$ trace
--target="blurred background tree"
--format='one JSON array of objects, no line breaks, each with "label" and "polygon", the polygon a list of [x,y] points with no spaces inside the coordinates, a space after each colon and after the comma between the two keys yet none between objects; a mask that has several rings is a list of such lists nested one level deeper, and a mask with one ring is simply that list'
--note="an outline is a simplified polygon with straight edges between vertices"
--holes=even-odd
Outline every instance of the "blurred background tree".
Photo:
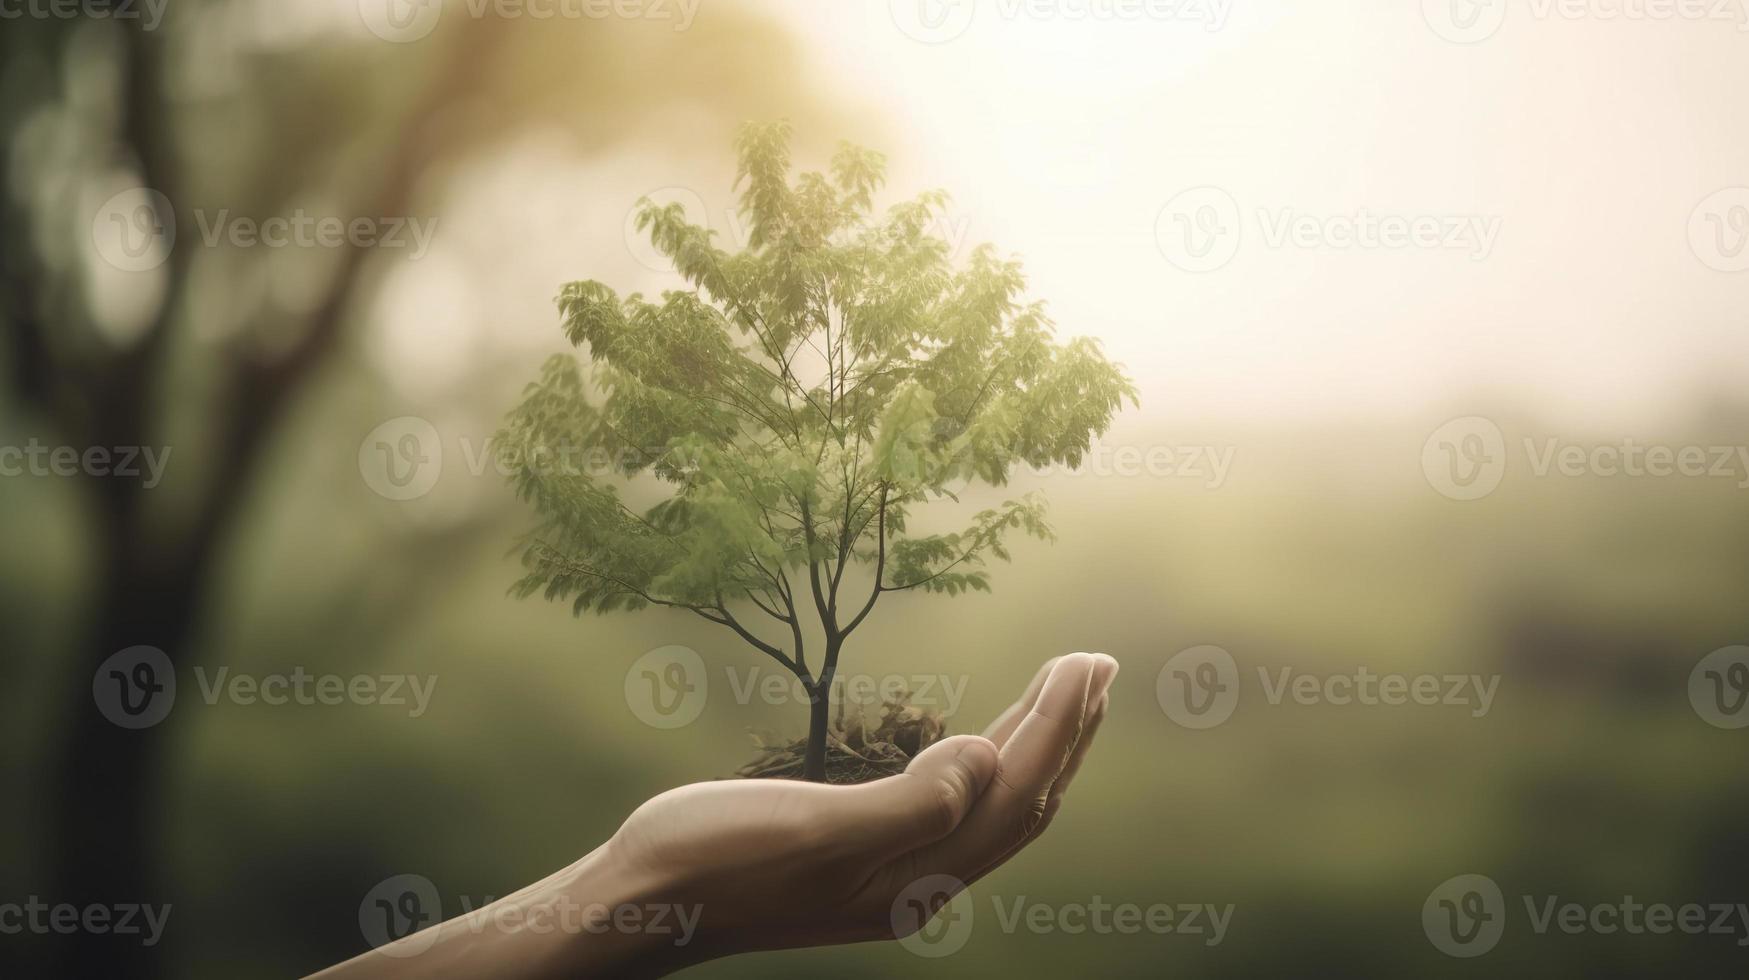
[{"label": "blurred background tree", "polygon": [[[25,18],[6,21],[0,113],[8,181],[0,205],[0,309],[11,400],[31,431],[73,446],[175,446],[175,459],[161,488],[124,478],[80,478],[76,506],[89,544],[67,656],[55,658],[50,743],[59,747],[47,784],[45,891],[77,901],[147,900],[168,893],[160,864],[166,730],[124,731],[93,710],[90,675],[107,656],[132,645],[159,647],[182,672],[203,660],[201,628],[220,616],[218,580],[237,556],[239,526],[264,519],[261,472],[270,454],[287,452],[284,422],[316,398],[336,359],[360,356],[359,333],[395,256],[352,243],[323,256],[202,244],[201,227],[222,211],[261,219],[313,207],[338,215],[442,220],[454,186],[471,178],[495,149],[535,131],[579,158],[666,129],[660,121],[709,89],[718,125],[661,140],[724,140],[729,120],[752,113],[815,114],[810,93],[788,86],[783,48],[767,28],[734,12],[703,20],[682,58],[672,26],[595,20],[469,19],[455,11],[428,37],[396,44],[368,34],[343,5],[206,1],[172,4],[161,26],[139,18]],[[107,268],[89,247],[97,204],[128,185],[156,190],[171,209],[154,220],[178,232],[164,265],[139,272]],[[83,936],[66,944],[66,976],[150,975],[161,962],[121,939]],[[445,530],[448,537],[479,532],[466,522]],[[267,276],[278,288],[240,289]],[[113,12],[139,4],[96,4]]]}]

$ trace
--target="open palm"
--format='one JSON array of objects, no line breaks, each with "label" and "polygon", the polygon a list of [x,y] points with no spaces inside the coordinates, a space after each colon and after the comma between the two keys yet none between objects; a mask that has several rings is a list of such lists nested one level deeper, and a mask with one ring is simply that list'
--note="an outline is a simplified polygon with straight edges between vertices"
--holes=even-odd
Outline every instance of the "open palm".
[{"label": "open palm", "polygon": [[699,959],[741,951],[852,942],[893,937],[915,931],[953,894],[1007,860],[1048,827],[1104,716],[1117,663],[1109,656],[1077,653],[1047,661],[1022,696],[980,736],[963,735],[946,738],[919,754],[903,774],[851,787],[783,780],[723,781],[690,785],[662,794],[637,809],[607,846],[617,860],[663,886],[664,900],[701,908],[702,928],[686,959]]}]

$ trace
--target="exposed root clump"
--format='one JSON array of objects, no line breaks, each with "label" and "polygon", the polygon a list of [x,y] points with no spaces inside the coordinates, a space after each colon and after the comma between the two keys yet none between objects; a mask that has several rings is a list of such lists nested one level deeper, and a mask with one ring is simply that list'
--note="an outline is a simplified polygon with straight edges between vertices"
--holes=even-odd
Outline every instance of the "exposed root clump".
[{"label": "exposed root clump", "polygon": [[[901,773],[915,756],[945,735],[945,725],[938,708],[911,705],[908,691],[882,703],[879,724],[869,728],[860,707],[847,717],[842,697],[838,702],[836,719],[828,726],[826,758],[827,782],[835,784],[862,783]],[[788,740],[770,733],[751,732],[758,756],[735,773],[738,778],[803,778],[807,738]]]}]

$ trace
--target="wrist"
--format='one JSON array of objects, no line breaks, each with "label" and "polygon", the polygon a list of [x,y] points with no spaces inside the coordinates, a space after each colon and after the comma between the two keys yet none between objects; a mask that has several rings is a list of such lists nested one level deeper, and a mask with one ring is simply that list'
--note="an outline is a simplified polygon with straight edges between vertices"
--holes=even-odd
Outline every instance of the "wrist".
[{"label": "wrist", "polygon": [[532,900],[562,911],[567,919],[567,946],[564,966],[567,976],[659,976],[709,958],[699,932],[703,916],[703,905],[686,901],[680,881],[625,859],[612,840],[534,887],[539,892]]}]

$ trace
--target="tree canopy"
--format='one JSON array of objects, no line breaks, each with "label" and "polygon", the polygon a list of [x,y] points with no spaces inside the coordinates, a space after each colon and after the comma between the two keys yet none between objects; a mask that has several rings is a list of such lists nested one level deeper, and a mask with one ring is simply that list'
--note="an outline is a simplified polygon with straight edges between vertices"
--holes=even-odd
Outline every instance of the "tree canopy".
[{"label": "tree canopy", "polygon": [[[1074,465],[1136,390],[1091,338],[1058,342],[1042,303],[1025,301],[1022,267],[982,244],[959,264],[932,227],[948,200],[936,190],[876,213],[886,162],[880,153],[842,143],[825,172],[792,173],[789,125],[746,125],[737,136],[739,206],[749,236],[745,248],[728,252],[678,206],[640,201],[635,223],[691,287],[624,299],[598,281],[569,282],[556,297],[566,336],[590,355],[589,376],[572,353],[551,357],[511,414],[501,437],[515,464],[513,484],[542,518],[522,549],[526,573],[512,593],[570,600],[576,612],[674,606],[729,628],[812,684],[829,684],[842,644],[887,592],[989,590],[988,560],[1008,560],[1012,533],[1050,539],[1043,498],[1031,493],[978,513],[958,532],[911,533],[913,512],[973,481],[1002,487],[1018,466]],[[621,488],[639,475],[653,477],[673,492],[647,509],[627,505]],[[825,645],[819,671],[810,667],[804,644],[817,625]],[[581,449],[596,451],[608,466],[554,465]],[[782,639],[768,639],[745,617],[763,615],[778,624]]]}]

